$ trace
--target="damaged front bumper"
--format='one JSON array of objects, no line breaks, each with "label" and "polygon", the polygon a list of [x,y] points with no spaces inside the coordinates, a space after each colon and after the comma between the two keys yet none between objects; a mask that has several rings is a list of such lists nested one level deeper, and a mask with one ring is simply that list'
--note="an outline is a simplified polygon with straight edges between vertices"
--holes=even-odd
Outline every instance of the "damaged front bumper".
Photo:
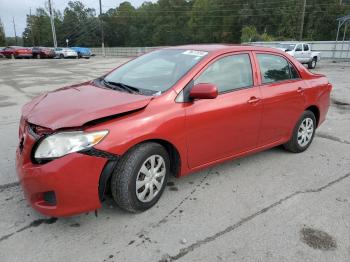
[{"label": "damaged front bumper", "polygon": [[32,149],[36,142],[36,138],[28,132],[24,131],[22,137],[21,142],[16,152],[16,167],[18,176],[26,197],[33,208],[44,215],[56,217],[67,216],[95,210],[101,207],[101,202],[108,179],[112,172],[117,161],[117,156],[105,152],[92,149],[88,151],[77,153],[72,153],[44,164],[37,164],[32,161]]}]

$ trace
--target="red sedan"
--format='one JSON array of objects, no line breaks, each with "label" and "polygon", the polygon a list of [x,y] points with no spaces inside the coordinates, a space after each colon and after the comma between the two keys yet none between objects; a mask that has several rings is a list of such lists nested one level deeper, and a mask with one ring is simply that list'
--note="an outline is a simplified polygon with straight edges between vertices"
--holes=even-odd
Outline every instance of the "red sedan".
[{"label": "red sedan", "polygon": [[33,57],[38,59],[45,58],[54,58],[55,56],[55,51],[54,53],[53,49],[44,47],[33,47],[32,50]]},{"label": "red sedan", "polygon": [[7,46],[9,47],[5,47],[1,52],[2,55],[8,58],[31,58],[32,56],[32,50],[29,48],[22,47],[18,46]]},{"label": "red sedan", "polygon": [[114,199],[121,208],[134,212],[148,209],[158,201],[164,189],[169,175],[180,177],[218,163],[281,145],[291,152],[300,153],[310,146],[317,128],[325,119],[329,106],[332,86],[325,76],[311,73],[293,58],[284,52],[268,48],[248,46],[213,45],[193,45],[168,48],[152,52],[130,61],[98,79],[78,85],[67,87],[41,95],[24,106],[20,126],[16,165],[19,177],[27,198],[34,208],[45,215],[56,216],[67,216],[100,208],[107,187],[110,187]]}]

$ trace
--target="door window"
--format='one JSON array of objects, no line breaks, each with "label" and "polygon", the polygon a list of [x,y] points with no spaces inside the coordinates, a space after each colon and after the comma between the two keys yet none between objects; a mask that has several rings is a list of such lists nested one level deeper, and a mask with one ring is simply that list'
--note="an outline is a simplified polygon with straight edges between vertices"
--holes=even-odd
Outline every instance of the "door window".
[{"label": "door window", "polygon": [[250,59],[248,54],[238,54],[224,57],[218,60],[213,63],[195,80],[195,84],[200,83],[210,83],[216,85],[218,89],[219,93],[227,92],[233,90],[253,86],[252,69]]},{"label": "door window", "polygon": [[308,44],[304,44],[303,47],[304,47],[304,51],[309,51],[309,45]]},{"label": "door window", "polygon": [[289,63],[291,78],[292,79],[298,79],[300,78],[299,74],[297,70],[294,66]]},{"label": "door window", "polygon": [[259,63],[262,81],[263,84],[268,83],[276,82],[293,79],[299,78],[299,76],[296,69],[292,66],[290,64],[286,59],[280,56],[268,54],[257,54],[257,58]]},{"label": "door window", "polygon": [[295,50],[296,51],[302,51],[302,45],[300,44],[298,44]]}]

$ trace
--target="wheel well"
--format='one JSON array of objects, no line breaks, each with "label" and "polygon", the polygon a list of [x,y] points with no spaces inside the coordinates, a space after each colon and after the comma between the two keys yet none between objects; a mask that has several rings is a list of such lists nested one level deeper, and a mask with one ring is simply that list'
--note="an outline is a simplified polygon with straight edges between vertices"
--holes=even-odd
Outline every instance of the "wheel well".
[{"label": "wheel well", "polygon": [[318,59],[317,56],[315,56],[312,58],[316,60],[317,63]]},{"label": "wheel well", "polygon": [[313,105],[309,107],[305,110],[308,110],[314,113],[316,120],[316,126],[318,126],[319,122],[320,112],[317,106]]},{"label": "wheel well", "polygon": [[148,140],[141,142],[144,143],[151,142],[155,142],[163,146],[167,151],[169,155],[170,159],[170,166],[171,174],[176,177],[179,174],[181,165],[181,158],[179,153],[175,146],[171,143],[165,140],[159,139],[151,139],[153,140]]},{"label": "wheel well", "polygon": [[[171,174],[176,177],[179,174],[181,165],[181,160],[180,155],[178,151],[174,145],[169,142],[165,140],[159,139],[152,139],[150,140],[146,140],[134,145],[133,147],[129,148],[129,150],[134,147],[141,144],[149,142],[154,142],[159,144],[163,146],[167,151],[169,155],[170,159],[170,164]],[[99,187],[99,196],[101,201],[104,200],[104,196],[107,194],[110,195],[110,186],[112,174],[114,167],[119,163],[112,161],[108,161],[105,166],[103,170],[106,174],[100,176]]]}]

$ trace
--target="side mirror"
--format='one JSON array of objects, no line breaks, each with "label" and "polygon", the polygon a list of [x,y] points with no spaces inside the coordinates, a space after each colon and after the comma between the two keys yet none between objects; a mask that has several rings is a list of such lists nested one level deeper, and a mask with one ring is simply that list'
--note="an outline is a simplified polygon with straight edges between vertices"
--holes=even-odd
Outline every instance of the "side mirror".
[{"label": "side mirror", "polygon": [[207,83],[199,83],[195,85],[194,85],[191,90],[189,95],[191,99],[213,99],[217,97],[218,95],[218,91],[217,87],[213,84]]}]

